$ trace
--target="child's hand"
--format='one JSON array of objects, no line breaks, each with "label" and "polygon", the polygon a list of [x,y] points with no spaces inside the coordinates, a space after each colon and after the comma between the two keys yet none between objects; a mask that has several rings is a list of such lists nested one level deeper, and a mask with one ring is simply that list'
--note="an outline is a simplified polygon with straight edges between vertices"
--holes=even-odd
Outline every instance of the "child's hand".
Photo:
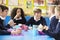
[{"label": "child's hand", "polygon": [[16,31],[16,35],[21,34],[22,30],[18,29]]},{"label": "child's hand", "polygon": [[18,29],[14,30],[12,30],[11,33],[12,35],[16,35],[21,34],[22,30]]},{"label": "child's hand", "polygon": [[41,23],[38,27],[38,31],[42,31],[43,29],[43,25]]},{"label": "child's hand", "polygon": [[20,16],[19,12],[14,18],[15,19],[19,18]]},{"label": "child's hand", "polygon": [[10,20],[8,24],[11,26],[14,26],[16,23],[15,24],[13,20]]},{"label": "child's hand", "polygon": [[44,29],[46,30],[50,29],[46,26],[44,26]]},{"label": "child's hand", "polygon": [[11,34],[15,35],[16,33],[17,32],[13,30],[12,29]]}]

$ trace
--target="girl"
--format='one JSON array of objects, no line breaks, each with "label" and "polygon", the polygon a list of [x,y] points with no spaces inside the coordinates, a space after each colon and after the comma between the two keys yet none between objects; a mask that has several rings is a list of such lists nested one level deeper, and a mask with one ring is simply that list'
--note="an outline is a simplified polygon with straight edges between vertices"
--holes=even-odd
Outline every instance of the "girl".
[{"label": "girl", "polygon": [[24,16],[24,12],[22,8],[14,8],[11,13],[11,17],[13,20],[15,24],[16,22],[16,25],[21,24],[25,24],[26,22],[26,20]]}]

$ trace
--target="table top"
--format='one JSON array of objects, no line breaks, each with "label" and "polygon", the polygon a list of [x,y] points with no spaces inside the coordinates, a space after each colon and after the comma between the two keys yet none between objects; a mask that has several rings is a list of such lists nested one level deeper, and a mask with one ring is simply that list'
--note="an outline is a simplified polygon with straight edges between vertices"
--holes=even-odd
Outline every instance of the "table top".
[{"label": "table top", "polygon": [[15,36],[9,35],[5,35],[1,36],[3,35],[0,36],[0,40],[54,40],[54,38],[52,38],[47,35],[41,35],[33,36],[32,31],[33,30],[30,30],[26,31],[22,30],[22,35]]}]

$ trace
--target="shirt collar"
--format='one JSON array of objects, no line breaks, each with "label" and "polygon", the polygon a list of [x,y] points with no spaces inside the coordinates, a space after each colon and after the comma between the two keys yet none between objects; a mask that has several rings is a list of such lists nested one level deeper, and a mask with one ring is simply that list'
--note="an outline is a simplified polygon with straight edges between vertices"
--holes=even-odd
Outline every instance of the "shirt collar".
[{"label": "shirt collar", "polygon": [[37,21],[41,20],[40,19],[36,20],[36,16],[34,16],[34,20]]},{"label": "shirt collar", "polygon": [[19,19],[15,19],[18,20],[22,19],[22,18],[21,16]]},{"label": "shirt collar", "polygon": [[5,20],[5,17],[0,16],[1,19],[4,20]]},{"label": "shirt collar", "polygon": [[50,19],[56,15],[52,15],[49,19],[52,20]]}]

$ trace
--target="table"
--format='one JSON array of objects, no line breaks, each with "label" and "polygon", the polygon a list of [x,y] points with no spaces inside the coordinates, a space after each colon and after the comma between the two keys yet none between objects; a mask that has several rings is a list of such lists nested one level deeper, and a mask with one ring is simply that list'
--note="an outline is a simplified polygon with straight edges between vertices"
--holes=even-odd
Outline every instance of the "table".
[{"label": "table", "polygon": [[41,35],[33,36],[32,31],[33,30],[30,30],[26,31],[22,30],[22,35],[16,36],[8,35],[0,36],[0,40],[54,40],[54,38],[52,38],[47,35]]}]

